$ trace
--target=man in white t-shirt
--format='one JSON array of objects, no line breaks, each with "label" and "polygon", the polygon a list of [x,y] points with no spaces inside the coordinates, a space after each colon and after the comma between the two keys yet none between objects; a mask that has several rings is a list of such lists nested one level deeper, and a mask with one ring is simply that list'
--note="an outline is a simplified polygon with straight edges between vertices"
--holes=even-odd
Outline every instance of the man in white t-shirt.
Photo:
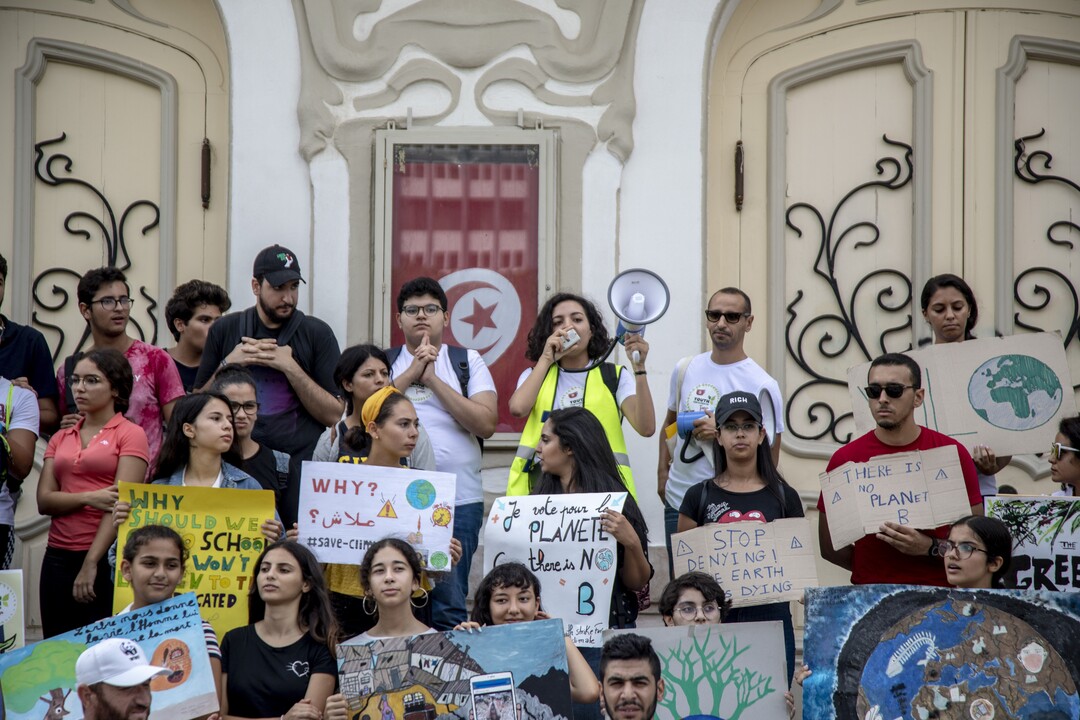
[{"label": "man in white t-shirt", "polygon": [[15,499],[11,491],[18,492],[22,482],[32,469],[36,442],[39,431],[39,408],[38,399],[32,391],[14,385],[7,378],[0,378],[0,435],[4,439],[0,448],[0,569],[7,569],[10,563],[9,548],[13,546]]},{"label": "man in white t-shirt", "polygon": [[[436,630],[448,630],[466,620],[465,608],[472,557],[476,549],[483,518],[483,496],[481,484],[481,448],[477,438],[489,438],[494,433],[498,420],[496,387],[489,370],[476,350],[452,349],[441,341],[448,318],[446,294],[436,280],[421,276],[404,283],[397,297],[397,321],[405,337],[405,345],[393,351],[391,374],[395,385],[413,401],[420,421],[427,431],[434,449],[436,470],[457,474],[454,526],[454,536],[462,543],[462,560],[453,568],[451,581],[437,584],[432,594],[432,620]],[[466,393],[462,394],[462,378],[467,375]]]},{"label": "man in white t-shirt", "polygon": [[763,423],[769,438],[774,461],[778,461],[783,424],[783,399],[777,382],[744,352],[744,339],[754,320],[749,296],[739,288],[725,287],[713,294],[705,311],[706,321],[713,347],[711,351],[681,360],[671,377],[665,428],[676,422],[677,414],[685,412],[705,412],[705,416],[695,420],[690,438],[678,438],[673,453],[666,443],[667,432],[660,433],[658,476],[658,493],[665,505],[665,532],[670,569],[671,565],[671,536],[677,529],[679,509],[689,487],[715,476],[712,458],[716,429],[713,414],[720,397],[738,390],[756,395],[762,407]]}]

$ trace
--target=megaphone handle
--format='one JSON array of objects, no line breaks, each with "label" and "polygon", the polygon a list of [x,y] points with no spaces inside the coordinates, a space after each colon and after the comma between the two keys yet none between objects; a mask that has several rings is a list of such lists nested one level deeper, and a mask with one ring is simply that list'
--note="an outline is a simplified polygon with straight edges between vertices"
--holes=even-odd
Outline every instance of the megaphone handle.
[{"label": "megaphone handle", "polygon": [[634,365],[640,364],[640,351],[634,350],[632,353],[632,361]]}]

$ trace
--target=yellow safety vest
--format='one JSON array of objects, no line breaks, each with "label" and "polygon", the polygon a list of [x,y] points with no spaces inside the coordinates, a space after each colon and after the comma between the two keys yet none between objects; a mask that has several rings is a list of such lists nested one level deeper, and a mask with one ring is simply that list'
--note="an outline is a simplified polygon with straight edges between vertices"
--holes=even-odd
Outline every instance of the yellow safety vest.
[{"label": "yellow safety vest", "polygon": [[[537,397],[519,441],[519,446],[509,474],[507,492],[508,496],[528,495],[539,476],[539,466],[533,462],[544,421],[553,407],[560,369],[555,363],[549,369]],[[584,395],[584,407],[596,417],[604,428],[611,449],[614,454],[625,485],[636,501],[636,492],[622,428],[622,414],[615,397],[604,382],[599,366],[587,372]],[[623,368],[617,366],[616,379]]]}]

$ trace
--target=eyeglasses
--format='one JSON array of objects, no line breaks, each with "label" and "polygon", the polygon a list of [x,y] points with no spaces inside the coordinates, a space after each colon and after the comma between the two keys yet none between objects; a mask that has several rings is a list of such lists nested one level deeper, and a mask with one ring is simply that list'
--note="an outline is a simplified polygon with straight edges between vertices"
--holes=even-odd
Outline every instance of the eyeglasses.
[{"label": "eyeglasses", "polygon": [[1064,445],[1059,442],[1052,442],[1050,450],[1050,459],[1056,462],[1060,460],[1064,451],[1070,451],[1076,453],[1080,453],[1080,449]]},{"label": "eyeglasses", "polygon": [[129,309],[133,303],[133,299],[127,296],[113,297],[109,296],[90,301],[90,305],[97,303],[104,309],[108,311],[114,310],[118,304],[123,309]]},{"label": "eyeglasses", "polygon": [[746,434],[750,434],[756,432],[762,426],[755,422],[747,422],[745,423],[724,423],[720,428],[725,432],[735,434],[741,431]]},{"label": "eyeglasses", "polygon": [[710,602],[700,606],[690,603],[686,603],[676,606],[675,610],[684,620],[691,620],[695,618],[699,611],[707,618],[719,615],[720,611],[718,604]]},{"label": "eyeglasses", "polygon": [[416,317],[422,310],[424,315],[430,317],[444,311],[440,305],[434,303],[430,303],[422,306],[418,305],[406,305],[402,308],[402,312],[409,317]]},{"label": "eyeglasses", "polygon": [[960,559],[968,559],[976,551],[985,552],[988,556],[988,551],[978,547],[973,542],[963,542],[955,543],[949,540],[944,540],[939,542],[938,547],[938,553],[944,557],[955,551]]},{"label": "eyeglasses", "polygon": [[85,387],[90,388],[94,388],[103,382],[102,378],[95,375],[79,376],[73,375],[67,378],[67,382],[69,387],[73,388],[81,384]]},{"label": "eyeglasses", "polygon": [[901,397],[906,389],[915,389],[914,385],[904,385],[896,383],[889,383],[885,385],[875,384],[867,385],[864,389],[867,396],[871,399],[878,399],[883,391],[889,398],[896,399]]},{"label": "eyeglasses", "polygon": [[245,403],[233,402],[229,403],[231,409],[234,414],[242,411],[248,416],[256,414],[260,406],[260,403],[254,401],[244,402]]},{"label": "eyeglasses", "polygon": [[746,312],[742,313],[733,311],[726,312],[706,309],[704,312],[707,319],[710,323],[716,323],[723,317],[730,326],[738,323],[745,317],[749,317],[750,313]]}]

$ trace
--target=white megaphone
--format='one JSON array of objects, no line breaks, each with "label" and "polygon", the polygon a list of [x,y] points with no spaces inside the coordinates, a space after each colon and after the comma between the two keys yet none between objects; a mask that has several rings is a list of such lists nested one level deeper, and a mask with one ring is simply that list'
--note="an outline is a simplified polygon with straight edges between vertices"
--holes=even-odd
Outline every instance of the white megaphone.
[{"label": "white megaphone", "polygon": [[[654,272],[644,269],[631,269],[619,273],[613,280],[609,287],[608,296],[609,305],[620,321],[616,333],[617,341],[622,342],[626,333],[644,334],[644,327],[660,318],[668,309],[670,294],[665,282]],[[634,351],[632,359],[635,364],[640,362],[640,353]]]}]

